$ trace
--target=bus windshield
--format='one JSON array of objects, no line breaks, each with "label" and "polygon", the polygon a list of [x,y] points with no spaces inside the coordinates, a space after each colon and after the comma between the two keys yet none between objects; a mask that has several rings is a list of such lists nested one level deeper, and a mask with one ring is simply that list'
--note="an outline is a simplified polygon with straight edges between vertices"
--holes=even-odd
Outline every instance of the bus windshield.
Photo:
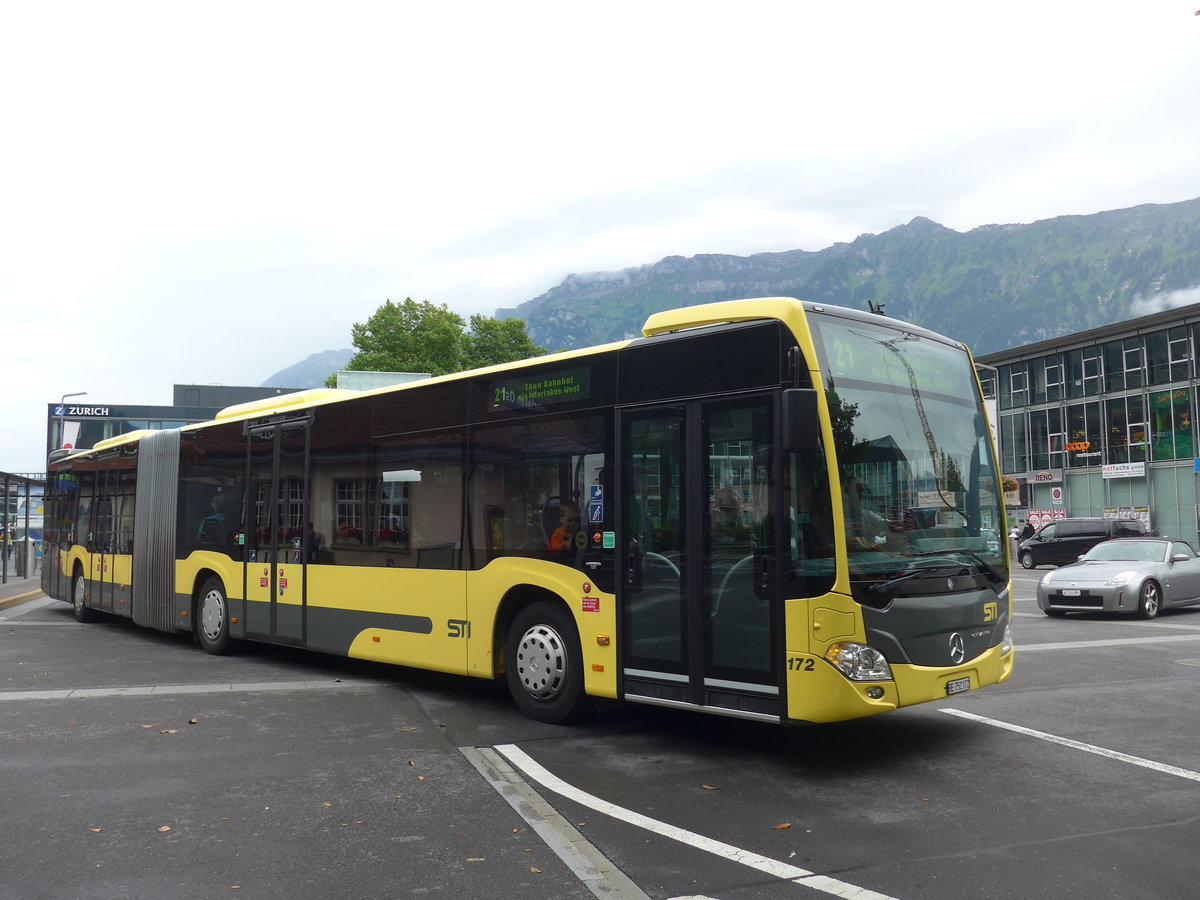
[{"label": "bus windshield", "polygon": [[826,385],[841,485],[848,561],[852,579],[876,581],[951,563],[975,565],[987,572],[1004,570],[1001,496],[982,405],[966,351],[925,333],[838,317],[814,315],[814,331]]}]

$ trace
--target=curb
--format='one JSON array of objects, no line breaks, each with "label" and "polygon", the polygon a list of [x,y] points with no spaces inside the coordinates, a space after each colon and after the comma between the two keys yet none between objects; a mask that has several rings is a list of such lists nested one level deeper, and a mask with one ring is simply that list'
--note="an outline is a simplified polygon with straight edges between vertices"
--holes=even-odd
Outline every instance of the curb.
[{"label": "curb", "polygon": [[39,588],[25,593],[18,594],[8,598],[0,599],[0,611],[2,611],[40,597],[46,596]]}]

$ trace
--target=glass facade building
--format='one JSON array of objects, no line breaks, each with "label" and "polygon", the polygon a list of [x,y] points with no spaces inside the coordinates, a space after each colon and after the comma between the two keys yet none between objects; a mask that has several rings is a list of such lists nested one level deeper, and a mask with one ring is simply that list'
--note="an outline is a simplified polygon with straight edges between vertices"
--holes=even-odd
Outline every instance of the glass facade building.
[{"label": "glass facade building", "polygon": [[1020,484],[1020,507],[1009,507],[1010,518],[1034,511],[1072,516],[1138,515],[1161,533],[1195,543],[1200,533],[1195,414],[1200,376],[1200,303],[976,358],[985,396],[995,402],[997,439],[1002,473]]},{"label": "glass facade building", "polygon": [[175,428],[189,423],[209,421],[225,407],[301,390],[297,388],[212,385],[176,385],[173,391],[173,406],[91,403],[86,396],[75,396],[58,403],[49,403],[47,409],[47,438],[46,455],[69,444],[72,449],[90,448],[100,441],[137,430]]}]

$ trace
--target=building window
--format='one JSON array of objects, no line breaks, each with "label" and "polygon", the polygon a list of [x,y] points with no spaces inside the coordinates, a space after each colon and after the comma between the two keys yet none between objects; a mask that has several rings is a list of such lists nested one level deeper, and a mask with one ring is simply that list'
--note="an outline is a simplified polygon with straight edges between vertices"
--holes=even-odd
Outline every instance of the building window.
[{"label": "building window", "polygon": [[1134,337],[1123,340],[1123,359],[1125,379],[1125,388],[1141,387],[1144,383],[1143,373],[1144,361],[1144,355],[1140,337]]},{"label": "building window", "polygon": [[1001,369],[1001,408],[1014,408],[1028,405],[1028,386],[1026,364],[1022,362]]},{"label": "building window", "polygon": [[1099,393],[1100,387],[1100,347],[1093,346],[1072,351],[1067,355],[1070,379],[1069,390],[1070,397],[1079,397],[1095,395]]},{"label": "building window", "polygon": [[981,390],[984,399],[993,400],[997,399],[996,386],[996,374],[993,370],[981,368],[977,368],[977,374],[980,380]]},{"label": "building window", "polygon": [[1163,460],[1193,458],[1192,417],[1191,392],[1187,387],[1171,391],[1157,392],[1149,395],[1149,408],[1151,455],[1154,460]]},{"label": "building window", "polygon": [[1064,397],[1064,368],[1061,356],[1056,355],[1045,358],[1045,373],[1046,399],[1050,401],[1059,400]]},{"label": "building window", "polygon": [[1138,395],[1122,398],[1117,398],[1105,401],[1107,437],[1106,463],[1118,463],[1144,461],[1147,455],[1146,425],[1145,420],[1143,398]]},{"label": "building window", "polygon": [[1068,468],[1078,468],[1101,464],[1102,454],[1103,429],[1099,401],[1071,405],[1066,409],[1067,427],[1066,457]]},{"label": "building window", "polygon": [[1045,409],[1030,413],[1030,431],[1032,447],[1032,469],[1063,468],[1065,435],[1062,425],[1063,416],[1060,408]]},{"label": "building window", "polygon": [[1063,369],[1061,355],[1054,354],[1031,361],[1029,365],[1029,375],[1031,383],[1030,395],[1034,404],[1061,399],[1063,390]]},{"label": "building window", "polygon": [[1136,388],[1143,386],[1143,354],[1141,338],[1136,336],[1105,344],[1103,348],[1103,361],[1105,373],[1105,388],[1110,392]]},{"label": "building window", "polygon": [[1170,377],[1172,381],[1184,380],[1190,377],[1191,346],[1186,327],[1179,326],[1168,331],[1168,352],[1170,371]]},{"label": "building window", "polygon": [[1149,372],[1148,384],[1161,384],[1188,378],[1190,373],[1191,343],[1186,326],[1178,326],[1165,331],[1155,332],[1147,337],[1147,364]]},{"label": "building window", "polygon": [[1001,417],[1001,426],[1000,441],[1003,454],[1002,461],[1002,469],[1005,474],[1016,474],[1029,472],[1028,446],[1026,430],[1026,415],[1021,413]]}]

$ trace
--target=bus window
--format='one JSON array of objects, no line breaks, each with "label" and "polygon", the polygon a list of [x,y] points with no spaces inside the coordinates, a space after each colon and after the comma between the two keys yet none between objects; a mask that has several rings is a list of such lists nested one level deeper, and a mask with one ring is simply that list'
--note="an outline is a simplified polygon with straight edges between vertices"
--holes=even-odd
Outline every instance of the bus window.
[{"label": "bus window", "polygon": [[[473,566],[480,567],[498,556],[525,556],[550,559],[592,572],[600,583],[604,580],[598,565],[603,542],[594,538],[611,528],[611,486],[604,451],[606,420],[599,414],[516,421],[476,429],[471,495]],[[549,546],[556,530],[564,524],[570,527],[565,547],[557,540],[553,552]]]},{"label": "bus window", "polygon": [[796,593],[803,596],[817,596],[831,589],[835,577],[834,540],[829,484],[823,450],[789,453],[785,473],[787,516],[785,521],[791,561],[789,577]]},{"label": "bus window", "polygon": [[335,562],[345,564],[448,569],[459,568],[462,543],[462,432],[452,431],[417,436],[380,438],[374,444],[373,476],[367,485],[356,479],[338,479],[335,503]]}]

